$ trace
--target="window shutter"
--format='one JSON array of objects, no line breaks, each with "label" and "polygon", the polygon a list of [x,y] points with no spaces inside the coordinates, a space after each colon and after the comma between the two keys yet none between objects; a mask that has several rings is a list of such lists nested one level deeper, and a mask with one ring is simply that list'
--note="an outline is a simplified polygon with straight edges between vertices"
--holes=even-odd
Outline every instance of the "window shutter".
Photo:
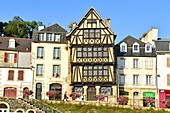
[{"label": "window shutter", "polygon": [[17,63],[17,53],[15,53],[14,56],[14,63]]},{"label": "window shutter", "polygon": [[18,71],[18,80],[23,80],[24,78],[24,71]]},{"label": "window shutter", "polygon": [[14,80],[14,70],[9,70],[8,75],[8,80]]},{"label": "window shutter", "polygon": [[170,86],[170,74],[168,74],[167,77],[167,85]]},{"label": "window shutter", "polygon": [[170,57],[168,57],[167,60],[167,67],[170,67]]},{"label": "window shutter", "polygon": [[7,62],[8,60],[8,53],[5,52],[4,57],[4,62]]}]

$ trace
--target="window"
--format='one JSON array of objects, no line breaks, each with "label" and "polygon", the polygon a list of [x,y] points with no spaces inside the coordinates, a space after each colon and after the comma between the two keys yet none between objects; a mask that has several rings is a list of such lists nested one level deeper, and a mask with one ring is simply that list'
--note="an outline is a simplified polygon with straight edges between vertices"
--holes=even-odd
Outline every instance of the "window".
[{"label": "window", "polygon": [[60,34],[54,34],[54,41],[59,42],[60,42]]},{"label": "window", "polygon": [[125,68],[125,59],[121,58],[120,61],[120,63],[119,66],[120,64],[119,68]]},{"label": "window", "polygon": [[139,44],[135,42],[133,45],[133,52],[139,52]]},{"label": "window", "polygon": [[133,78],[133,84],[138,84],[138,75],[134,75]]},{"label": "window", "polygon": [[138,68],[139,64],[138,66],[138,59],[133,59],[133,68]]},{"label": "window", "polygon": [[59,77],[60,75],[60,66],[58,65],[53,65],[53,77]]},{"label": "window", "polygon": [[125,75],[120,75],[119,78],[119,84],[123,84],[121,85],[125,84]]},{"label": "window", "polygon": [[78,47],[80,48],[77,48],[77,57],[82,57],[82,48]]},{"label": "window", "polygon": [[100,29],[97,29],[95,35],[96,38],[100,38]]},{"label": "window", "polygon": [[52,41],[53,39],[52,38],[52,34],[51,33],[47,33],[46,36],[46,41]]},{"label": "window", "polygon": [[101,87],[100,90],[100,94],[105,95],[111,95],[112,94],[112,90],[111,87]]},{"label": "window", "polygon": [[38,55],[37,53],[37,58],[44,58],[44,48],[42,47],[38,47],[38,52],[37,50]]},{"label": "window", "polygon": [[89,19],[88,18],[87,23],[96,23],[97,22],[96,19]]},{"label": "window", "polygon": [[103,49],[103,55],[104,57],[108,57],[108,49],[109,48],[105,47]]},{"label": "window", "polygon": [[145,46],[145,52],[152,52],[152,47],[150,43],[147,43]]},{"label": "window", "polygon": [[82,47],[84,48],[78,47],[77,50],[77,57],[81,57],[86,58],[86,57],[91,58],[95,58],[108,57],[108,48],[107,47],[101,48],[103,47]]},{"label": "window", "polygon": [[9,70],[8,73],[8,80],[14,80],[14,70]]},{"label": "window", "polygon": [[170,67],[170,57],[168,57],[167,60],[167,67]]},{"label": "window", "polygon": [[120,44],[120,52],[127,52],[127,44],[124,42]]},{"label": "window", "polygon": [[54,54],[53,58],[56,59],[60,59],[60,48],[54,48]]},{"label": "window", "polygon": [[108,66],[103,66],[103,75],[106,76],[108,75]]},{"label": "window", "polygon": [[18,71],[18,80],[22,80],[20,81],[24,80],[24,71],[20,71],[22,70]]},{"label": "window", "polygon": [[152,84],[152,76],[150,75],[146,75],[146,83],[147,85]]},{"label": "window", "polygon": [[168,74],[167,77],[167,85],[170,86],[170,74]]},{"label": "window", "polygon": [[15,48],[15,40],[13,39],[9,39],[9,48]]},{"label": "window", "polygon": [[36,76],[43,76],[43,64],[37,64],[37,70],[36,68],[37,72]]},{"label": "window", "polygon": [[147,69],[148,68],[152,68],[152,62],[153,64],[152,59],[146,59],[146,65],[145,63]]},{"label": "window", "polygon": [[90,29],[90,38],[94,38],[94,29]]},{"label": "window", "polygon": [[83,33],[84,38],[101,38],[101,33],[100,29],[92,29],[88,30],[84,30],[84,35]]},{"label": "window", "polygon": [[4,62],[13,63],[17,63],[17,53],[5,53],[4,56]]},{"label": "window", "polygon": [[88,38],[88,30],[84,30],[84,38]]},{"label": "window", "polygon": [[95,76],[99,75],[102,76],[100,75],[107,76],[108,76],[109,72],[108,74],[108,66],[84,66],[83,69],[83,75],[86,76]]},{"label": "window", "polygon": [[76,87],[75,85],[74,90],[74,92],[78,94],[83,94],[83,87]]},{"label": "window", "polygon": [[44,41],[44,34],[43,33],[39,33],[38,36],[38,40],[40,41]]}]

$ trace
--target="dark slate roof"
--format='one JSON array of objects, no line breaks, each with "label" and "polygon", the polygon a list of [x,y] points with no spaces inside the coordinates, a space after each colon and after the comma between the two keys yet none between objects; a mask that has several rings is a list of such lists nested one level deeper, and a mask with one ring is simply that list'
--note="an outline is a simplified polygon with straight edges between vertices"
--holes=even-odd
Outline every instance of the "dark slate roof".
[{"label": "dark slate roof", "polygon": [[170,37],[169,39],[165,38],[167,39],[163,38],[164,39],[159,38],[158,40],[155,40],[156,52],[168,52],[169,51],[170,53],[169,45],[170,47],[169,43],[170,45]]},{"label": "dark slate roof", "polygon": [[128,47],[132,47],[135,42],[137,42],[140,46],[141,47],[145,47],[145,43],[129,35],[117,44],[119,45],[123,42],[125,42],[126,43]]},{"label": "dark slate roof", "polygon": [[[41,42],[43,41],[38,41],[38,33],[57,33],[61,34],[61,35],[60,39],[61,37],[60,42],[66,43],[66,37],[67,31],[59,25],[58,24],[54,24],[54,25],[48,27],[41,30],[40,31],[36,30],[33,31],[32,40],[35,41]],[[42,42],[46,42],[48,41],[44,41]],[[51,42],[54,43],[56,42]]]},{"label": "dark slate roof", "polygon": [[[152,48],[152,52],[151,53],[145,52],[145,43],[131,36],[128,36],[125,38],[117,44],[115,46],[116,56],[122,56],[137,57],[149,57],[149,56],[151,57],[156,56],[155,49],[156,48]],[[127,52],[120,52],[120,45],[123,41],[124,42],[127,44]],[[138,43],[140,48],[139,52],[133,52],[133,45],[136,41]]]},{"label": "dark slate roof", "polygon": [[56,24],[50,26],[39,31],[45,31],[58,32],[67,32],[65,29],[56,23]]},{"label": "dark slate roof", "polygon": [[[7,50],[11,51],[9,50],[14,51],[26,51],[30,52],[31,50],[31,39],[19,38],[13,37],[1,37],[0,35],[0,50]],[[9,46],[9,39],[13,39],[12,38],[15,40],[15,48],[11,48],[7,47]]]}]

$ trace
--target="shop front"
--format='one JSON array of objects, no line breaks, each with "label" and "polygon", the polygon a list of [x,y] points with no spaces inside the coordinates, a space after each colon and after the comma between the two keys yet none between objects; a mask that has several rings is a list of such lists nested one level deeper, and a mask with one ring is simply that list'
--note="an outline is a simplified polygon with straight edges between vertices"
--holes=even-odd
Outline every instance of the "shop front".
[{"label": "shop front", "polygon": [[162,108],[169,108],[170,107],[169,102],[170,104],[170,90],[159,90],[159,107]]},{"label": "shop front", "polygon": [[143,92],[143,107],[155,107],[155,93],[153,92]]}]

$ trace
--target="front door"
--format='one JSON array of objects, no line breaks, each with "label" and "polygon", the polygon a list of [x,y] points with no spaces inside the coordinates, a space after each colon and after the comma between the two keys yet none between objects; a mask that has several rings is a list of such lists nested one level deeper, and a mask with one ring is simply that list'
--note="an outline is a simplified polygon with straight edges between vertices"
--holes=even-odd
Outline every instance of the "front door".
[{"label": "front door", "polygon": [[[56,94],[55,100],[61,100],[62,96],[62,85],[55,83],[51,84],[50,85],[50,90],[52,90],[56,91],[57,95]],[[49,98],[51,100],[54,98]]]},{"label": "front door", "polygon": [[133,98],[133,103],[134,107],[139,107],[139,94],[138,96],[139,92],[134,92],[133,94],[134,100]]},{"label": "front door", "polygon": [[16,98],[17,91],[16,88],[5,88],[4,91],[4,97],[12,98]]},{"label": "front door", "polygon": [[42,84],[41,83],[37,83],[36,86],[36,99],[42,99]]},{"label": "front door", "polygon": [[96,88],[94,87],[88,87],[87,92],[87,100],[90,101],[96,101],[97,100],[96,95]]}]

